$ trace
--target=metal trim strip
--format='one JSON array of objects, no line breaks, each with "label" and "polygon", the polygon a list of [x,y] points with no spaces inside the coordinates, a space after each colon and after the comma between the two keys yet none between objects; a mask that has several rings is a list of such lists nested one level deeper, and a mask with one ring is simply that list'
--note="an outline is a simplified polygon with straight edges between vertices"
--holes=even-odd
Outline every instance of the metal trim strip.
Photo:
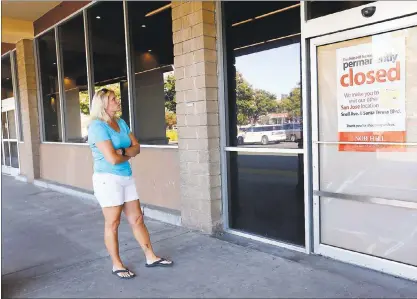
[{"label": "metal trim strip", "polygon": [[314,195],[324,197],[348,200],[374,204],[390,206],[397,207],[412,209],[417,209],[417,202],[414,202],[402,200],[386,198],[367,196],[361,195],[357,195],[341,193],[337,193],[325,191],[320,191],[317,190],[313,191]]}]

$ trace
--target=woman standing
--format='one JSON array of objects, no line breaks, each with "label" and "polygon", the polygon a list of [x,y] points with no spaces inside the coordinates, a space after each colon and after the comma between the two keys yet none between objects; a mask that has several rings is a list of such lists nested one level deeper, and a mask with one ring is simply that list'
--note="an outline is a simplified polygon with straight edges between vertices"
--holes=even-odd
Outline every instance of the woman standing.
[{"label": "woman standing", "polygon": [[136,275],[123,265],[119,255],[118,230],[122,210],[124,212],[133,231],[134,236],[139,243],[145,254],[147,267],[164,266],[171,266],[173,262],[155,255],[150,240],[149,234],[144,222],[139,200],[129,160],[140,153],[140,146],[137,140],[130,130],[125,121],[117,117],[116,113],[120,111],[120,100],[116,98],[115,93],[111,90],[103,88],[94,95],[90,115],[91,119],[88,129],[88,141],[93,155],[94,163],[93,186],[95,195],[101,206],[105,220],[105,244],[113,263],[112,273],[123,279],[131,279]]}]

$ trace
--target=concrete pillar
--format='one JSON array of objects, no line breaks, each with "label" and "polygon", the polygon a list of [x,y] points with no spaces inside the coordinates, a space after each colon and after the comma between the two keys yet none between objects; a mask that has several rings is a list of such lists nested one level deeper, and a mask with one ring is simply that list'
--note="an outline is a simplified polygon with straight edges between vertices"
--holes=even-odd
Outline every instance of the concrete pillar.
[{"label": "concrete pillar", "polygon": [[16,44],[16,53],[18,73],[18,90],[20,98],[22,125],[22,129],[24,142],[19,144],[20,160],[20,170],[22,175],[26,176],[29,182],[31,182],[35,179],[40,177],[40,159],[39,155],[40,147],[40,134],[38,116],[37,88],[36,81],[35,65],[33,41],[28,39],[23,39]]},{"label": "concrete pillar", "polygon": [[177,117],[179,144],[181,195],[181,213],[183,226],[210,233],[212,233],[221,228],[221,194],[218,97],[215,12],[215,1],[173,1],[172,8],[174,51],[174,60],[176,83]]}]

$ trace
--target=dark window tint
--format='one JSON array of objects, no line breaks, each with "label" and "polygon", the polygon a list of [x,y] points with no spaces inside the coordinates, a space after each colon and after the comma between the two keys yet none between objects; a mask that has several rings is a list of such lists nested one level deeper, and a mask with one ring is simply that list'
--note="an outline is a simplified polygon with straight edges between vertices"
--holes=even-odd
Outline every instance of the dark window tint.
[{"label": "dark window tint", "polygon": [[176,79],[174,75],[173,62],[174,64],[172,21],[170,2],[166,1],[128,1],[129,29],[130,27],[132,61],[134,70],[135,97],[134,101],[135,133],[141,144],[176,144],[178,140],[176,112],[176,94],[175,89]]},{"label": "dark window tint", "polygon": [[11,166],[11,160],[9,144],[11,144],[7,141],[3,141],[3,145],[4,157],[5,164],[3,165],[10,166]]},{"label": "dark window tint", "polygon": [[14,96],[13,89],[12,79],[11,62],[10,55],[7,55],[1,59],[1,100],[5,99],[10,98]]},{"label": "dark window tint", "polygon": [[17,142],[15,141],[10,141],[10,151],[11,167],[15,168],[19,168],[18,150]]},{"label": "dark window tint", "polygon": [[233,187],[229,198],[231,215],[230,222],[231,227],[251,233],[273,239],[278,239],[292,244],[304,245],[304,188],[303,155],[296,154],[279,156],[275,155],[256,155],[248,153],[229,152],[229,161],[233,167],[230,176]]},{"label": "dark window tint", "polygon": [[85,142],[87,134],[87,124],[89,112],[89,99],[87,81],[87,77],[86,56],[83,18],[82,13],[60,26],[60,38],[62,53],[65,97],[66,133],[67,142]]},{"label": "dark window tint", "polygon": [[57,142],[62,141],[60,111],[60,102],[58,86],[57,61],[55,38],[55,30],[51,30],[38,38],[39,62],[41,81],[41,88],[43,111],[44,120],[43,122],[45,134],[45,141],[52,142]]},{"label": "dark window tint", "polygon": [[312,19],[324,16],[342,11],[375,2],[376,1],[307,1],[307,12],[308,16],[307,19]]},{"label": "dark window tint", "polygon": [[92,50],[95,88],[96,91],[102,88],[107,88],[113,90],[117,98],[121,99],[121,112],[117,114],[125,120],[128,125],[130,123],[129,114],[127,72],[124,23],[123,3],[119,1],[102,1],[88,9],[88,13],[91,29],[90,34]]}]

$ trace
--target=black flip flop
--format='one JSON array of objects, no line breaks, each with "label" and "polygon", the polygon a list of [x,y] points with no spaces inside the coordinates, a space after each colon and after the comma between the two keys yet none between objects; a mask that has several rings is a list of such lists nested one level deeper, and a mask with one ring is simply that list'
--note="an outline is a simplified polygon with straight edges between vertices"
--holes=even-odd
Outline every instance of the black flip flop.
[{"label": "black flip flop", "polygon": [[[170,267],[172,266],[174,262],[163,258],[160,258],[160,259],[150,264],[146,263],[145,266],[148,267]],[[165,262],[171,262],[169,263],[163,263]]]},{"label": "black flip flop", "polygon": [[[131,279],[135,277],[136,275],[132,272],[127,269],[122,269],[124,270],[118,270],[112,271],[112,274],[115,275],[121,279]],[[130,275],[126,277],[125,277],[117,275],[119,274],[117,273],[127,273]],[[129,274],[132,273],[133,275]]]}]

